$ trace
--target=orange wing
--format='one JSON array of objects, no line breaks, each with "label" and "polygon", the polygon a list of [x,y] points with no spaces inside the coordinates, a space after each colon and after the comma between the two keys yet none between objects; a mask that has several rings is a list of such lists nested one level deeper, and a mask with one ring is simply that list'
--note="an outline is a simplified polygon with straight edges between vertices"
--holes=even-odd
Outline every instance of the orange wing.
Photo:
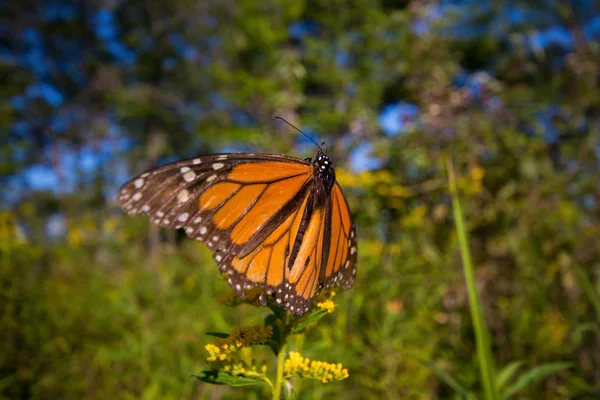
[{"label": "orange wing", "polygon": [[295,259],[291,264],[291,256],[296,236],[298,236],[305,209],[312,193],[308,192],[304,196],[301,204],[290,214],[280,224],[261,244],[245,256],[238,255],[224,251],[217,251],[214,256],[221,268],[228,273],[230,284],[239,295],[243,295],[243,290],[256,286],[263,287],[267,295],[272,295],[278,305],[295,314],[302,314],[308,311],[312,298],[317,294],[319,271],[322,261],[322,244],[324,240],[325,214],[324,209],[317,209],[312,214],[303,235],[303,238]]},{"label": "orange wing", "polygon": [[278,226],[281,211],[292,208],[309,180],[312,170],[310,164],[294,158],[276,155],[241,153],[237,154],[218,154],[186,160],[168,165],[143,173],[124,185],[120,190],[118,197],[121,207],[130,215],[146,214],[150,216],[153,223],[163,227],[182,228],[188,236],[205,243],[209,248],[245,256],[252,250]]},{"label": "orange wing", "polygon": [[329,215],[330,233],[328,243],[328,254],[326,262],[322,265],[320,276],[320,283],[326,288],[333,286],[341,286],[345,289],[349,289],[353,285],[356,274],[357,252],[357,241],[354,224],[346,201],[340,187],[336,182],[333,186],[330,198],[330,210]]},{"label": "orange wing", "polygon": [[215,253],[215,258],[229,275],[229,284],[242,296],[244,290],[256,286],[264,287],[267,294],[275,297],[276,303],[294,314],[303,314],[308,310],[313,299],[323,287],[341,286],[346,290],[353,285],[356,273],[357,245],[355,230],[348,207],[338,183],[333,186],[327,206],[315,209],[307,223],[298,252],[292,264],[291,256],[295,239],[299,232],[304,213],[314,193],[308,191],[299,207],[284,220],[256,249],[242,258],[224,251]]}]

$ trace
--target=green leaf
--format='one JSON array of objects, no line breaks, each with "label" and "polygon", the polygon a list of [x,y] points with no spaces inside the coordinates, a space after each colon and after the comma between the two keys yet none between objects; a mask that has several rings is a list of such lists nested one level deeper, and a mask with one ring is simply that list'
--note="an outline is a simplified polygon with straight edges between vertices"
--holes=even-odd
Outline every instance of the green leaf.
[{"label": "green leaf", "polygon": [[231,334],[220,332],[205,332],[206,335],[221,338],[228,338],[230,335]]},{"label": "green leaf", "polygon": [[573,367],[574,364],[569,362],[557,362],[555,363],[547,363],[534,368],[520,375],[514,384],[507,388],[506,392],[504,393],[503,398],[507,399],[511,397],[519,391],[531,385],[536,382],[541,380],[562,370]]},{"label": "green leaf", "polygon": [[506,385],[507,382],[511,380],[511,379],[520,367],[522,366],[523,362],[521,361],[514,361],[505,366],[498,374],[496,378],[496,384],[499,390]]},{"label": "green leaf", "polygon": [[227,373],[216,371],[203,371],[198,375],[192,375],[196,378],[204,382],[217,385],[225,385],[237,387],[240,386],[261,385],[267,383],[259,378],[251,377],[234,376]]},{"label": "green leaf", "polygon": [[290,333],[299,333],[305,329],[308,326],[316,322],[328,314],[329,314],[327,310],[321,309],[315,309],[305,317],[294,323],[290,329]]},{"label": "green leaf", "polygon": [[460,397],[462,399],[475,399],[474,395],[464,386],[461,384],[453,377],[435,364],[424,360],[418,360],[441,380],[454,390]]}]

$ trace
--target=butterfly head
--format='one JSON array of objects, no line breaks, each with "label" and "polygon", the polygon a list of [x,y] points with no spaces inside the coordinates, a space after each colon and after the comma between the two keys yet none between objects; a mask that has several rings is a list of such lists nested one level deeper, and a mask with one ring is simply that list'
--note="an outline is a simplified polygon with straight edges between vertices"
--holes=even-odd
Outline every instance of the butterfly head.
[{"label": "butterfly head", "polygon": [[325,185],[328,191],[330,190],[335,180],[335,172],[331,161],[327,154],[321,151],[319,151],[313,163],[315,168],[315,172],[317,176]]}]

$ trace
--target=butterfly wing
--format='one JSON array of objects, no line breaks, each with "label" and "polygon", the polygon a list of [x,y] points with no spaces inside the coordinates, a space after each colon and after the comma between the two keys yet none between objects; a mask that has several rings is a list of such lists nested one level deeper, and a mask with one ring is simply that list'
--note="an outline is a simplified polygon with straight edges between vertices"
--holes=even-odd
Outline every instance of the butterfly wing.
[{"label": "butterfly wing", "polygon": [[356,238],[348,207],[339,186],[335,183],[328,198],[323,198],[323,191],[317,190],[312,164],[299,159],[278,155],[239,153],[235,154],[218,154],[185,160],[148,171],[134,178],[120,189],[118,197],[121,207],[130,215],[146,214],[159,226],[183,229],[188,236],[204,243],[214,251],[214,258],[222,272],[227,273],[229,285],[242,297],[244,290],[257,286],[262,287],[265,293],[274,297],[277,304],[296,315],[307,311],[313,298],[323,286],[343,285],[350,288],[354,279],[356,260]]},{"label": "butterfly wing", "polygon": [[206,244],[210,249],[245,254],[254,248],[276,223],[274,219],[278,210],[294,206],[288,204],[303,187],[312,172],[310,165],[294,158],[276,155],[241,153],[237,154],[218,154],[180,161],[144,173],[134,178],[120,189],[118,197],[122,209],[130,215],[148,214],[153,223],[163,227],[182,228],[187,235]]},{"label": "butterfly wing", "polygon": [[333,286],[341,286],[345,289],[349,289],[353,285],[356,274],[357,252],[357,241],[354,222],[353,221],[346,200],[340,187],[337,182],[333,186],[329,200],[328,211],[328,226],[330,230],[327,243],[327,254],[326,261],[323,265],[320,272],[320,282],[325,288],[329,288]]}]

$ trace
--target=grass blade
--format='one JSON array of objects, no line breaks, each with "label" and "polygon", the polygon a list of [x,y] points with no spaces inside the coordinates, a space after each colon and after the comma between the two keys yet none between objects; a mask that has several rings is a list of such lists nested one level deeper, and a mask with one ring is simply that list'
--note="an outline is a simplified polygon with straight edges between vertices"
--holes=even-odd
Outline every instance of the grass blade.
[{"label": "grass blade", "polygon": [[547,363],[534,368],[520,375],[516,382],[508,388],[504,394],[503,398],[507,399],[513,396],[514,394],[538,381],[539,381],[564,369],[571,368],[574,364],[567,362],[557,362],[555,363]]},{"label": "grass blade", "polygon": [[523,361],[514,361],[504,367],[497,375],[496,379],[496,383],[498,390],[501,390],[511,379],[518,370],[523,364]]},{"label": "grass blade", "polygon": [[448,170],[449,187],[452,198],[453,212],[463,265],[472,319],[476,339],[477,353],[479,364],[481,378],[484,389],[486,399],[491,400],[499,400],[500,397],[495,382],[494,362],[490,344],[489,337],[483,316],[480,299],[476,288],[475,275],[464,222],[464,217],[460,202],[456,185],[456,181],[453,167],[451,161],[447,161]]}]

